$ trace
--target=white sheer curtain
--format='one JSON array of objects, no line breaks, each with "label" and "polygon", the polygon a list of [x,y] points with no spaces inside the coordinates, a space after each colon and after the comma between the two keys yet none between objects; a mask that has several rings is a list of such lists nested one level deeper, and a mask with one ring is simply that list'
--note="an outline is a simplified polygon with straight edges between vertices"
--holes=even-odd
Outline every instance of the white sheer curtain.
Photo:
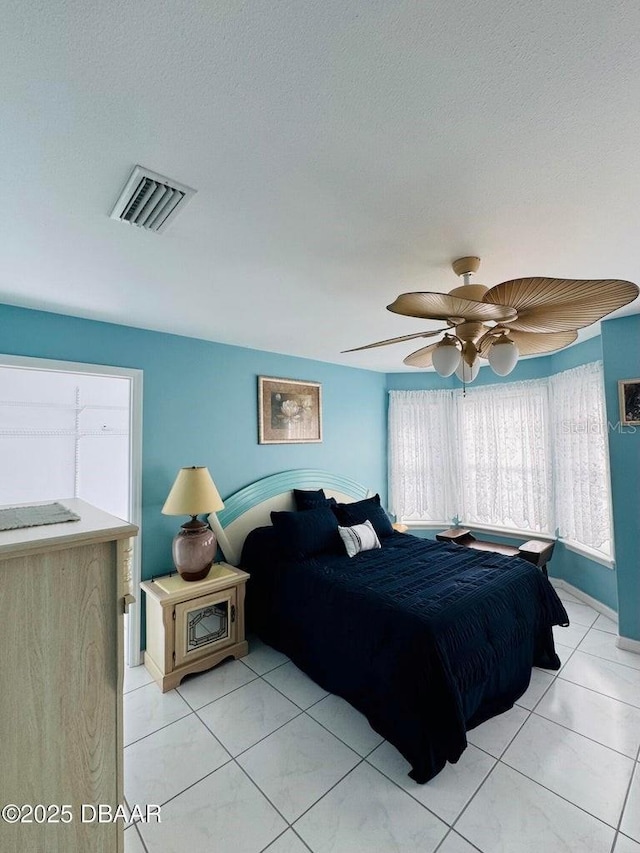
[{"label": "white sheer curtain", "polygon": [[456,422],[455,403],[451,391],[437,390],[433,391],[391,391],[389,405],[389,469],[390,509],[398,518],[436,522],[450,524],[457,511],[456,485],[458,481],[456,455],[457,439],[455,433]]},{"label": "white sheer curtain", "polygon": [[514,382],[468,389],[465,396],[457,396],[460,477],[459,514],[465,525],[483,525],[500,527],[526,532],[552,534],[555,528],[553,517],[553,489],[549,427],[548,382],[544,380]]},{"label": "white sheer curtain", "polygon": [[398,518],[448,524],[457,515],[463,524],[511,529],[524,533],[557,534],[564,540],[608,559],[612,558],[611,504],[608,459],[607,424],[601,363],[592,363],[558,374],[548,379],[471,388],[466,391],[390,391],[389,422],[389,472],[391,508]]},{"label": "white sheer curtain", "polygon": [[612,556],[610,484],[608,461],[607,420],[604,396],[602,363],[596,362],[557,374],[551,378],[553,426],[556,519],[560,538],[590,548],[608,557]]}]

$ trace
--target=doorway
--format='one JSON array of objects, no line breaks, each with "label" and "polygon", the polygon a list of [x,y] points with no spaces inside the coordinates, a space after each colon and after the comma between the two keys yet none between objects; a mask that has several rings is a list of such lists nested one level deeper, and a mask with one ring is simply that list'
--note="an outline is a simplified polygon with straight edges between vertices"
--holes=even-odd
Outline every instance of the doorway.
[{"label": "doorway", "polygon": [[[0,456],[2,472],[0,479],[0,506],[76,497],[141,527],[142,370],[0,355]],[[130,667],[140,664],[140,607],[138,594],[125,619],[125,661]],[[141,535],[134,539],[132,578],[134,590],[138,590],[141,578]]]}]

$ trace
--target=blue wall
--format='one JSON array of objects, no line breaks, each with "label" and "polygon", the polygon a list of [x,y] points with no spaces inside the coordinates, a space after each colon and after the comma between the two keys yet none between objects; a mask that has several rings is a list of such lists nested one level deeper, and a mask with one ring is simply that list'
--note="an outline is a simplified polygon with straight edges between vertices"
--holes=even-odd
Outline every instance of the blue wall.
[{"label": "blue wall", "polygon": [[618,380],[640,378],[640,316],[635,315],[614,320],[604,321],[602,325],[602,343],[607,414],[609,422],[609,440],[613,503],[614,538],[618,585],[618,602],[620,635],[640,641],[640,427],[619,427]]},{"label": "blue wall", "polygon": [[[408,373],[393,373],[387,374],[387,390],[428,390],[448,388],[454,389],[463,387],[455,374],[447,378],[443,378],[433,371],[425,371],[418,370]],[[519,361],[511,374],[507,377],[501,377],[495,374],[488,365],[481,367],[477,377],[473,382],[473,386],[496,384],[505,381],[522,381],[541,378],[548,376],[550,372],[550,356]]]},{"label": "blue wall", "polygon": [[[460,387],[456,378],[443,380],[432,372],[383,374],[139,329],[0,305],[0,351],[9,354],[136,368],[144,370],[143,501],[143,578],[170,568],[170,543],[179,520],[162,516],[160,510],[178,469],[186,464],[208,465],[223,497],[258,478],[287,469],[311,466],[345,474],[386,495],[386,437],[387,389]],[[551,571],[604,603],[619,610],[621,634],[640,641],[640,558],[639,554],[640,500],[640,428],[609,431],[616,559],[616,572],[559,546]],[[600,358],[604,364],[608,418],[613,427],[619,421],[617,379],[640,378],[640,316],[604,321],[601,336],[551,356],[521,361],[505,381],[486,368],[481,369],[476,385],[539,378]],[[260,374],[319,381],[323,384],[324,440],[320,445],[266,446],[257,444],[257,378]]]},{"label": "blue wall", "polygon": [[[160,515],[162,506],[180,466],[207,465],[223,498],[241,487],[267,475],[294,468],[319,468],[349,476],[386,496],[386,394],[383,374],[151,331],[0,305],[0,349],[2,353],[141,369],[144,373],[143,425],[142,544],[143,579],[171,569],[171,540],[182,520]],[[257,375],[276,376],[322,382],[323,399],[323,443],[284,446],[257,444]]]},{"label": "blue wall", "polygon": [[[481,368],[473,385],[476,386],[543,378],[558,372],[593,361],[602,359],[601,337],[597,336],[553,355],[520,360],[511,374],[507,377],[497,376],[487,364]],[[461,388],[462,384],[455,375],[447,378],[442,378],[432,371],[422,371],[418,369],[413,372],[395,373],[387,374],[387,390],[427,390],[447,388]]]},{"label": "blue wall", "polygon": [[549,376],[587,363],[603,359],[602,346],[602,338],[598,336],[560,351],[546,358],[545,361],[549,361]]}]

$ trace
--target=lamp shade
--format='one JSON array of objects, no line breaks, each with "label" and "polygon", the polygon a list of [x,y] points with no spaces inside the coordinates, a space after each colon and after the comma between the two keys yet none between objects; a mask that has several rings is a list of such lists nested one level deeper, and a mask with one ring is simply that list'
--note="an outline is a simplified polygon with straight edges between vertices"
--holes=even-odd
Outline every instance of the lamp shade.
[{"label": "lamp shade", "polygon": [[465,384],[469,384],[474,381],[478,374],[480,367],[480,361],[477,357],[471,366],[463,359],[461,359],[459,365],[455,371],[457,378]]},{"label": "lamp shade", "polygon": [[187,581],[195,581],[206,577],[216,554],[217,542],[215,534],[207,524],[197,518],[198,514],[215,512],[225,507],[207,467],[181,468],[162,509],[162,513],[168,515],[192,515],[191,520],[184,523],[174,538],[172,548],[174,563],[182,578]]},{"label": "lamp shade", "polygon": [[506,376],[513,370],[518,360],[519,355],[519,351],[515,343],[503,334],[499,339],[492,344],[488,353],[488,360],[494,372],[501,376]]},{"label": "lamp shade", "polygon": [[432,363],[434,368],[439,375],[443,377],[447,377],[453,374],[460,362],[460,350],[451,338],[445,337],[435,348],[432,353]]},{"label": "lamp shade", "polygon": [[207,468],[194,466],[189,468],[182,468],[179,472],[162,509],[162,513],[168,515],[185,515],[196,516],[200,514],[218,511],[224,508],[224,504]]}]

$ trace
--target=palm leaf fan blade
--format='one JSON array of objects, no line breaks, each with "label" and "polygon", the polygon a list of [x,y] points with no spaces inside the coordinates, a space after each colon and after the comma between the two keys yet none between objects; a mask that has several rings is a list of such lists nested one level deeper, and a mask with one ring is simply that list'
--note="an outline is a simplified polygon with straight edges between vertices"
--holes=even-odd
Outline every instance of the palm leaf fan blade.
[{"label": "palm leaf fan blade", "polygon": [[448,329],[440,329],[433,331],[427,331],[416,333],[406,335],[384,340],[342,351],[342,353],[346,353],[359,351],[408,341],[416,339],[433,337]]},{"label": "palm leaf fan blade", "polygon": [[420,349],[412,353],[402,361],[409,366],[421,368],[432,367],[432,355],[438,344],[436,343]]},{"label": "palm leaf fan blade", "polygon": [[387,310],[401,315],[425,319],[444,320],[452,321],[454,325],[463,321],[472,322],[494,321],[498,322],[515,318],[516,312],[513,308],[501,305],[488,304],[442,293],[414,292],[401,294],[394,302],[387,306]]},{"label": "palm leaf fan blade", "polygon": [[[518,347],[519,356],[541,354],[556,351],[568,346],[576,340],[578,336],[577,331],[552,332],[548,333],[540,332],[525,332],[509,330],[508,338]],[[480,355],[487,359],[490,347],[484,346]]]},{"label": "palm leaf fan blade", "polygon": [[591,325],[610,313],[633,301],[639,293],[638,287],[631,282],[620,280],[573,280],[537,277],[517,279],[501,283],[490,289],[482,299],[488,303],[511,306],[517,310],[517,318],[504,321],[504,325],[511,329],[526,332],[546,333],[571,331]]}]

